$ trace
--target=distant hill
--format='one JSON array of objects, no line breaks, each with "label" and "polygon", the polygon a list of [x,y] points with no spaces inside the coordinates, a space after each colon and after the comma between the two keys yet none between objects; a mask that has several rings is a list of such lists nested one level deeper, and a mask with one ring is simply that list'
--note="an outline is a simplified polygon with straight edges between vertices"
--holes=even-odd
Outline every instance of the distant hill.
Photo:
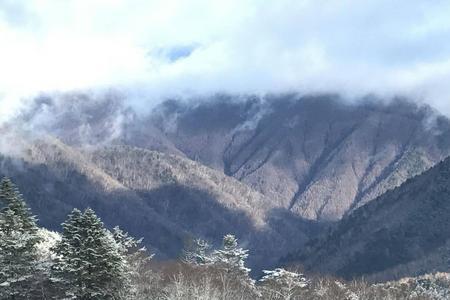
[{"label": "distant hill", "polygon": [[252,251],[252,265],[259,267],[275,263],[279,257],[303,245],[314,226],[288,213],[279,213],[273,210],[269,199],[233,178],[188,159],[172,155],[126,146],[113,146],[90,150],[82,150],[69,146],[54,138],[49,137],[35,142],[24,151],[22,157],[1,157],[1,175],[10,176],[15,181],[44,226],[51,229],[58,229],[68,213],[73,207],[83,208],[89,206],[96,210],[108,226],[119,225],[134,235],[144,237],[147,244],[164,257],[173,258],[178,256],[185,242],[198,236],[217,244],[223,235],[234,232]]},{"label": "distant hill", "polygon": [[408,276],[448,270],[449,266],[450,246],[450,157],[421,175],[408,180],[401,186],[388,192],[355,211],[340,221],[336,228],[322,238],[312,242],[304,250],[290,256],[285,261],[302,261],[310,271],[334,274],[348,278],[363,275],[374,280],[383,280]]},{"label": "distant hill", "polygon": [[35,105],[19,120],[52,135],[73,146],[125,145],[183,156],[220,171],[241,181],[270,199],[271,206],[290,211],[306,219],[325,221],[336,221],[349,212],[432,166],[450,154],[450,121],[426,106],[420,106],[401,99],[384,102],[372,99],[364,99],[351,103],[335,95],[310,96],[280,95],[263,97],[223,95],[200,99],[168,100],[143,113],[126,105],[126,101],[113,93],[100,98],[88,95],[65,95],[65,101],[58,101],[50,97],[36,100]]}]

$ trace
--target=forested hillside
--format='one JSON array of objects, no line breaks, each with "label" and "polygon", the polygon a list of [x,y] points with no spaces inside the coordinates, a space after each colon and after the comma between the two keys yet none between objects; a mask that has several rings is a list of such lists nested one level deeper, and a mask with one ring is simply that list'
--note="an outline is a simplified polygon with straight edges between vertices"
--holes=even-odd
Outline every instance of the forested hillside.
[{"label": "forested hillside", "polygon": [[82,147],[96,147],[110,144],[131,146],[185,157],[215,169],[242,182],[269,198],[272,207],[290,211],[303,218],[322,221],[336,221],[349,212],[429,168],[450,154],[450,121],[426,105],[419,105],[402,98],[384,102],[379,99],[367,98],[352,102],[337,95],[310,95],[303,96],[295,94],[258,96],[225,95],[169,100],[150,108],[139,111],[126,105],[126,98],[111,93],[101,96],[86,94],[67,94],[39,98],[16,122],[28,124],[41,131],[56,137],[68,145]]},{"label": "forested hillside", "polygon": [[214,249],[205,240],[195,239],[184,250],[178,261],[164,262],[153,265],[151,253],[142,245],[142,240],[134,238],[119,228],[107,229],[91,208],[81,211],[75,208],[70,213],[62,225],[61,233],[50,232],[37,226],[36,221],[16,187],[9,179],[5,178],[0,182],[0,299],[128,299],[133,300],[156,299],[221,300],[244,299],[392,299],[446,299],[450,294],[450,275],[442,273],[375,285],[359,281],[348,283],[328,278],[309,278],[297,271],[280,268],[264,271],[264,275],[257,280],[250,277],[250,269],[245,266],[250,252],[240,246],[235,236],[230,234],[224,235],[221,247]]},{"label": "forested hillside", "polygon": [[30,143],[16,156],[2,156],[0,174],[10,176],[20,185],[33,210],[38,216],[40,225],[53,230],[57,230],[67,214],[75,207],[82,209],[89,207],[95,209],[109,227],[119,225],[134,235],[144,237],[146,245],[154,251],[159,259],[176,258],[185,244],[194,237],[201,237],[216,245],[220,244],[221,237],[227,233],[234,233],[245,242],[253,253],[250,263],[257,270],[274,265],[280,257],[301,247],[309,237],[319,230],[320,226],[303,220],[288,212],[275,210],[270,199],[232,178],[186,158],[127,146],[106,146],[93,150],[76,148],[65,144],[55,138],[47,137]]},{"label": "forested hillside", "polygon": [[450,232],[450,158],[443,161],[428,171],[409,180],[399,187],[386,193],[375,200],[356,210],[339,222],[335,229],[324,235],[320,238],[310,242],[308,246],[288,258],[291,261],[298,259],[304,262],[308,270],[352,278],[364,275],[367,279],[383,281],[389,279],[440,271],[447,271],[449,267],[450,248],[449,244]]}]

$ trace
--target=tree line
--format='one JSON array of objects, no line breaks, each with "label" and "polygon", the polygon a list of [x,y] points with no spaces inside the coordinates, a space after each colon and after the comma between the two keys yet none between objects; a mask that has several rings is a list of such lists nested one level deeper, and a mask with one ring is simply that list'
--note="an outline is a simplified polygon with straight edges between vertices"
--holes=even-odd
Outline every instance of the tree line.
[{"label": "tree line", "polygon": [[[249,275],[250,269],[244,265],[248,255],[248,250],[239,247],[235,235],[225,235],[222,248],[214,250],[203,240],[195,240],[184,250],[182,259],[175,264],[169,264],[162,268],[173,283],[161,288],[165,281],[151,268],[151,256],[142,244],[142,239],[135,239],[118,227],[108,230],[92,209],[88,208],[83,211],[74,208],[62,225],[62,233],[53,237],[54,241],[47,246],[49,255],[42,257],[37,249],[44,244],[46,237],[37,225],[36,220],[14,183],[5,177],[0,184],[0,299],[157,299],[186,298],[182,294],[191,288],[181,285],[188,275],[212,286],[220,286],[230,294],[239,294],[239,298],[258,297],[259,293],[255,286],[255,282]],[[293,281],[298,283],[298,287],[306,286],[306,280],[298,274],[279,270],[271,272],[267,271],[261,282],[269,282],[277,276],[291,276]],[[207,295],[209,300],[214,295]],[[201,276],[195,275],[198,271]],[[202,289],[201,293],[207,292]]]},{"label": "tree line", "polygon": [[[335,279],[321,277],[308,279],[302,274],[293,270],[279,268],[264,271],[264,275],[257,280],[252,279],[245,263],[248,256],[248,250],[240,247],[235,236],[230,234],[224,236],[222,246],[218,249],[213,249],[205,240],[193,239],[185,248],[179,260],[167,262],[155,262],[142,243],[142,239],[136,239],[118,227],[108,230],[92,209],[88,208],[83,211],[74,208],[63,224],[61,233],[53,233],[38,227],[36,220],[17,188],[9,178],[3,178],[0,183],[0,299],[67,299],[92,300],[109,299],[113,300],[128,299],[134,300],[155,299],[205,299],[229,300],[248,299],[350,299],[393,299],[409,296],[403,299],[433,299],[437,295],[450,296],[447,283],[439,284],[437,280],[417,281],[409,286],[370,285],[363,282],[344,283]],[[430,287],[434,288],[429,298]]]}]

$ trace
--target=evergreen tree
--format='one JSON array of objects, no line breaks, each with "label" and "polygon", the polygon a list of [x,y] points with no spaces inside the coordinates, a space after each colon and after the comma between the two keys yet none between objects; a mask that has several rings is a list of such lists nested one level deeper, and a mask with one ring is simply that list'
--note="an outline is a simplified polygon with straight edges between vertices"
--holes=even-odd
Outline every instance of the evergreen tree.
[{"label": "evergreen tree", "polygon": [[248,256],[248,250],[238,247],[238,243],[236,237],[233,235],[229,234],[224,236],[223,241],[222,249],[214,251],[213,255],[213,259],[214,263],[224,268],[230,272],[234,272],[245,277],[247,277],[251,269],[245,267],[245,261]]},{"label": "evergreen tree", "polygon": [[67,297],[74,299],[120,299],[123,292],[127,287],[126,268],[126,263],[121,246],[116,243],[112,235],[108,230],[104,228],[103,224],[95,214],[93,210],[88,208],[82,213],[75,208],[63,224],[63,232],[61,241],[55,246],[55,251],[58,256],[57,260],[54,265],[54,278],[55,282],[60,283]]},{"label": "evergreen tree", "polygon": [[77,289],[81,290],[83,288],[81,274],[78,272],[81,271],[82,265],[81,261],[76,254],[77,249],[80,249],[82,245],[81,234],[82,218],[83,216],[81,211],[75,208],[68,216],[66,221],[62,224],[63,230],[61,239],[52,250],[56,253],[56,258],[52,270],[53,275],[51,280],[62,289],[60,290],[65,290],[67,295],[75,295]]},{"label": "evergreen tree", "polygon": [[308,282],[305,277],[301,274],[294,272],[288,271],[282,268],[277,268],[274,270],[264,270],[263,272],[265,275],[259,280],[262,285],[262,289],[264,293],[265,298],[272,299],[288,300],[293,299],[299,299],[302,295],[308,286]]},{"label": "evergreen tree", "polygon": [[254,280],[251,279],[249,275],[250,269],[245,266],[245,262],[248,256],[248,250],[242,248],[238,246],[238,241],[234,235],[229,234],[224,236],[223,241],[222,248],[213,252],[211,259],[212,263],[210,265],[216,281],[221,283],[220,284],[222,291],[226,291],[230,289],[234,290],[238,290],[243,293],[242,299],[248,299],[257,298],[257,291]]},{"label": "evergreen tree", "polygon": [[23,230],[36,233],[37,231],[36,218],[32,214],[30,208],[26,204],[22,196],[12,181],[8,178],[3,178],[0,184],[0,205],[3,206],[1,212],[4,212],[10,209],[19,220]]},{"label": "evergreen tree", "polygon": [[198,238],[189,241],[187,245],[183,251],[182,261],[189,264],[194,265],[205,265],[211,263],[210,251],[211,247],[208,242],[202,239]]},{"label": "evergreen tree", "polygon": [[40,239],[37,232],[36,220],[17,189],[10,179],[4,178],[0,183],[0,289],[0,299],[23,299],[31,297],[36,278],[35,278],[38,268],[38,259],[36,253],[36,246]]}]

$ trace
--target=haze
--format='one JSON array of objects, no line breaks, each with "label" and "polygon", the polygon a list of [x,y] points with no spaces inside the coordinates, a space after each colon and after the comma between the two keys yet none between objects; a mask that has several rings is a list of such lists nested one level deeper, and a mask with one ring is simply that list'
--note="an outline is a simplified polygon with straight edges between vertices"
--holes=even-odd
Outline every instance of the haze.
[{"label": "haze", "polygon": [[428,103],[443,113],[450,114],[450,86],[450,3],[446,1],[358,1],[354,0],[334,1],[295,1],[283,0],[271,1],[233,0],[229,1],[179,0],[154,1],[96,0],[83,1],[17,0],[0,0],[0,119],[6,119],[27,103],[22,100],[43,92],[81,90],[101,90],[113,88],[132,94],[132,101],[150,103],[167,96],[222,92],[235,93],[261,93],[294,91],[302,93],[338,92],[350,98],[373,93],[384,98],[400,95]]}]

